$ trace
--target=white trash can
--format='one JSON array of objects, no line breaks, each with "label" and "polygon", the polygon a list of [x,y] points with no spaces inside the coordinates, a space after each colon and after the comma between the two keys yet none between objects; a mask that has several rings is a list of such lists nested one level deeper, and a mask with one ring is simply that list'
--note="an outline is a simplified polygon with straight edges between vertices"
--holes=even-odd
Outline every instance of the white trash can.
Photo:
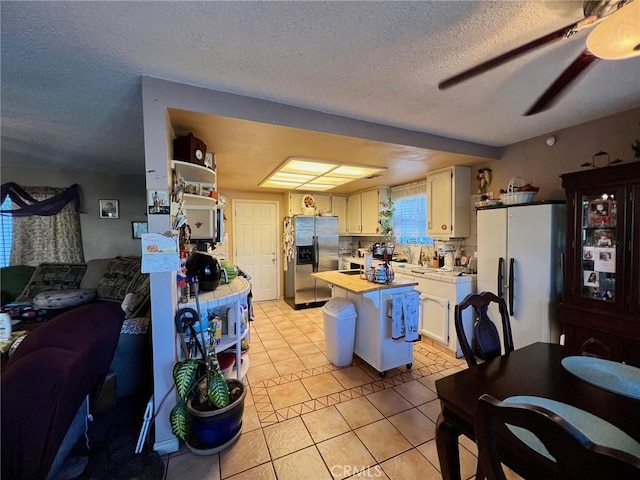
[{"label": "white trash can", "polygon": [[323,308],[324,329],[325,339],[325,346],[327,358],[336,366],[345,366],[351,364],[353,355],[355,338],[355,324],[357,315],[354,304],[350,301],[344,298],[333,298],[326,303]]}]

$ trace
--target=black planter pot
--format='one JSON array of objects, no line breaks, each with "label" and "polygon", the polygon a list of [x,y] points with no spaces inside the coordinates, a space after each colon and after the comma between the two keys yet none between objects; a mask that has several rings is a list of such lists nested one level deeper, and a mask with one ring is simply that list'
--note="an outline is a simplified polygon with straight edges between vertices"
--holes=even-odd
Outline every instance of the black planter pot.
[{"label": "black planter pot", "polygon": [[244,408],[244,401],[246,394],[246,388],[243,383],[230,378],[227,382],[230,390],[238,386],[242,388],[242,392],[239,398],[224,408],[208,411],[201,411],[192,407],[190,399],[187,403],[187,410],[192,417],[191,435],[186,442],[188,449],[197,455],[211,455],[224,450],[234,443],[239,436],[242,426],[242,419]]}]

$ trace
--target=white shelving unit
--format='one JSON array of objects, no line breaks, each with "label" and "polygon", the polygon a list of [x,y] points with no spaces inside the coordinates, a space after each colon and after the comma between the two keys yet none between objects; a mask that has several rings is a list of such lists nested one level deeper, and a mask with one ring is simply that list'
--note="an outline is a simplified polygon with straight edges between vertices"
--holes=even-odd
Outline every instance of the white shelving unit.
[{"label": "white shelving unit", "polygon": [[[209,168],[192,163],[176,160],[172,160],[171,165],[172,169],[189,184],[197,184],[205,187],[211,190],[217,190],[217,173]],[[201,195],[184,193],[184,203],[190,207],[194,206],[215,208],[217,202],[215,198]]]},{"label": "white shelving unit", "polygon": [[[207,318],[209,311],[220,311],[226,309],[230,325],[235,325],[235,331],[240,332],[243,319],[243,311],[240,306],[246,303],[247,296],[251,288],[250,284],[244,277],[237,277],[228,284],[219,286],[212,292],[206,292],[199,295],[200,313],[203,321]],[[241,379],[245,377],[249,367],[249,354],[241,355],[241,341],[246,338],[249,342],[249,319],[245,317],[246,329],[238,335],[222,335],[220,342],[216,347],[216,351],[220,353],[235,346],[236,354],[235,374],[232,378]],[[188,303],[180,304],[178,311],[183,308],[198,309],[194,298]]]}]

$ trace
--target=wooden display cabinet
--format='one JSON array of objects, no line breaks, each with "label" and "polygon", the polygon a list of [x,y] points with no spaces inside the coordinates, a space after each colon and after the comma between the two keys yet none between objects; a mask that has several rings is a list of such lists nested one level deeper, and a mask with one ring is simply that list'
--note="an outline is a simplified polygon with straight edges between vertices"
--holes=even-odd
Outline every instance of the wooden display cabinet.
[{"label": "wooden display cabinet", "polygon": [[600,168],[561,175],[567,201],[567,235],[564,278],[564,298],[559,310],[559,316],[565,335],[565,343],[574,354],[584,353],[601,356],[640,366],[640,280],[640,162]]}]

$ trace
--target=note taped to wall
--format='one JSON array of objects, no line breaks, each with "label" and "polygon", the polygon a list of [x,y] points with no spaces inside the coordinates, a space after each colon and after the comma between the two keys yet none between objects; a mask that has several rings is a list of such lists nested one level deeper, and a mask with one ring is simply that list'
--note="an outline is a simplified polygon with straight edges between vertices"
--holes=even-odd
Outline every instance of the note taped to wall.
[{"label": "note taped to wall", "polygon": [[177,236],[167,236],[155,233],[148,234],[142,234],[142,238],[141,242],[142,248],[142,258],[141,273],[147,273],[178,271],[180,264]]}]

